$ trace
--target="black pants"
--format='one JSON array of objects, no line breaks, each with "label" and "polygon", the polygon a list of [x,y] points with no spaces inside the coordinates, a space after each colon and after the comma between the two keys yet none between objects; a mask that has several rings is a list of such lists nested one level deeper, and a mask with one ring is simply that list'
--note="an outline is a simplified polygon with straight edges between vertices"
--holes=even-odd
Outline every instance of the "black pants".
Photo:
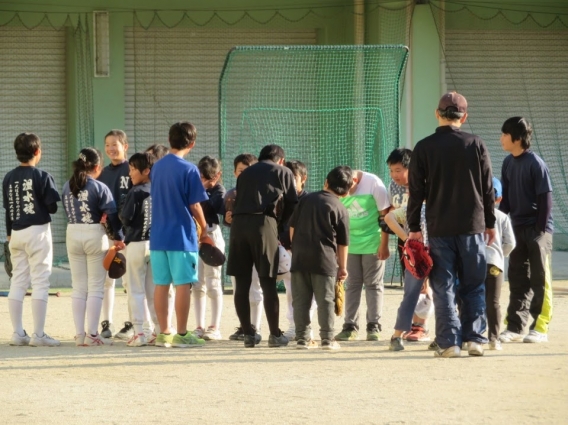
[{"label": "black pants", "polygon": [[[504,274],[495,266],[491,264],[487,264],[487,274],[485,282],[485,291],[487,322],[488,338],[491,342],[497,340],[500,331],[501,315],[499,298],[500,300],[501,290],[504,280]],[[500,271],[498,275],[496,275],[491,273],[492,267]]]},{"label": "black pants", "polygon": [[260,285],[263,291],[264,301],[264,307],[271,335],[280,336],[279,323],[279,300],[276,288],[278,264],[278,245],[276,220],[274,218],[259,214],[257,215],[238,215],[233,217],[231,228],[227,273],[235,277],[234,305],[244,334],[255,335],[251,325],[249,295],[252,279],[252,270],[254,265],[258,273]]},{"label": "black pants", "polygon": [[548,233],[541,233],[532,226],[513,228],[516,240],[516,248],[510,253],[509,270],[510,298],[507,313],[507,329],[512,332],[521,333],[528,321],[529,315],[533,317],[534,321],[530,328],[542,333],[548,333],[548,324],[552,315],[551,267],[550,262],[552,247],[552,235]]},{"label": "black pants", "polygon": [[[235,276],[235,282],[234,301],[236,312],[240,322],[244,334],[251,335],[255,333],[252,328],[250,317],[250,308],[249,293],[251,285],[252,275],[252,268],[248,275],[241,275]],[[277,290],[277,279],[268,277],[259,277],[259,281],[263,292],[264,301],[263,302],[269,328],[271,335],[280,336],[279,323],[279,300]]]}]

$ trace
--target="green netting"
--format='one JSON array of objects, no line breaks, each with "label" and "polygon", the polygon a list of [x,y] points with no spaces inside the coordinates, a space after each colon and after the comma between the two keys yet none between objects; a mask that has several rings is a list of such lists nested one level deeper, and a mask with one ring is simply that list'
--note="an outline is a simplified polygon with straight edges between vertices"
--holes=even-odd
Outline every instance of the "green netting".
[{"label": "green netting", "polygon": [[[409,50],[403,45],[367,45],[361,46],[247,46],[234,48],[228,55],[220,80],[220,139],[219,152],[223,164],[231,164],[237,155],[244,152],[257,154],[264,145],[273,143],[284,147],[287,159],[304,161],[308,170],[307,191],[321,190],[328,171],[338,165],[346,165],[376,174],[387,184],[389,180],[386,159],[389,153],[400,145],[399,120],[400,90],[401,76]],[[229,173],[224,173],[227,188],[235,185],[234,177]]]},{"label": "green netting", "polygon": [[508,153],[503,151],[499,140],[501,126],[506,119],[513,116],[525,116],[533,125],[533,150],[543,157],[550,169],[553,188],[555,234],[565,234],[555,240],[556,247],[565,249],[568,245],[568,181],[566,176],[568,128],[568,102],[568,82],[566,71],[568,67],[568,10],[558,7],[553,9],[534,3],[525,5],[521,3],[513,5],[497,2],[480,6],[467,6],[459,2],[445,1],[431,1],[430,5],[438,30],[446,64],[445,76],[448,89],[454,89],[464,94],[469,102],[469,115],[465,126],[467,130],[480,135],[486,143],[492,159],[494,174],[500,178],[502,161]]},{"label": "green netting", "polygon": [[[400,78],[409,51],[405,46],[252,46],[235,48],[229,53],[220,81],[220,155],[224,164],[231,164],[236,155],[245,152],[258,153],[263,146],[270,143],[280,144],[285,150],[287,158],[301,160],[307,164],[310,177],[307,184],[308,190],[318,190],[322,186],[328,171],[337,165],[346,165],[374,173],[387,181],[388,173],[385,162],[387,154],[399,145],[399,128]],[[235,179],[226,175],[226,184],[232,185]]]}]

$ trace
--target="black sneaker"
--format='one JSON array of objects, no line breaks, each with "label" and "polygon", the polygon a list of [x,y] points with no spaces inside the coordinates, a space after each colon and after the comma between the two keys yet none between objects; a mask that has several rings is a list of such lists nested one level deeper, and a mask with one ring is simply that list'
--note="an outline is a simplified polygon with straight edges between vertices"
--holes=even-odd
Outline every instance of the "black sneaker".
[{"label": "black sneaker", "polygon": [[244,340],[244,335],[243,331],[241,327],[237,327],[235,333],[234,333],[229,336],[229,340],[237,341],[238,340]]},{"label": "black sneaker", "polygon": [[255,335],[243,335],[244,345],[245,348],[252,348],[259,344],[261,340],[261,336],[259,334],[255,333]]},{"label": "black sneaker", "polygon": [[272,348],[286,346],[288,345],[289,341],[287,337],[283,335],[283,334],[280,330],[280,335],[278,336],[273,335],[269,335],[268,346]]},{"label": "black sneaker", "polygon": [[436,341],[434,341],[428,345],[428,350],[432,351],[436,351],[440,348],[439,347]]},{"label": "black sneaker", "polygon": [[134,332],[133,325],[131,322],[128,321],[124,323],[124,327],[115,335],[115,338],[128,341],[129,340],[134,336]]},{"label": "black sneaker", "polygon": [[107,320],[105,320],[101,322],[101,325],[102,329],[100,333],[101,337],[106,338],[112,338],[112,334],[111,325],[109,321]]},{"label": "black sneaker", "polygon": [[404,346],[402,342],[402,338],[400,337],[391,337],[389,348],[390,351],[400,351],[404,350]]}]

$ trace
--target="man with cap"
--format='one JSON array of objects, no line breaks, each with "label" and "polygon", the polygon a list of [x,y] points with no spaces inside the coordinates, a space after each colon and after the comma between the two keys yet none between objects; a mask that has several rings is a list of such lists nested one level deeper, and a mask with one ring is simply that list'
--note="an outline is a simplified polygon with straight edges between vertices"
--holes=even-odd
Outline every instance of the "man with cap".
[{"label": "man with cap", "polygon": [[[430,253],[434,263],[430,276],[430,281],[434,296],[436,323],[436,357],[460,357],[462,343],[466,343],[469,355],[483,356],[483,345],[488,340],[482,335],[486,328],[485,279],[487,270],[486,255],[486,244],[491,245],[495,238],[494,197],[490,157],[485,144],[478,136],[462,131],[461,127],[467,118],[467,100],[455,91],[442,95],[435,113],[439,126],[434,133],[418,142],[414,147],[409,168],[409,194],[407,217],[410,231],[409,238],[421,240],[420,219],[422,204],[426,202],[426,221],[429,238]],[[461,310],[459,318],[455,303],[461,298]]]}]

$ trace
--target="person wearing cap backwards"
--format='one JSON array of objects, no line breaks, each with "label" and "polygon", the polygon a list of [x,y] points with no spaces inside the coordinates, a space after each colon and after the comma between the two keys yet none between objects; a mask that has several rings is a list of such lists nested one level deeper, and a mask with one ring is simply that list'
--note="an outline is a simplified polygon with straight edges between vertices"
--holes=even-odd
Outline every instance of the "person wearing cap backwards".
[{"label": "person wearing cap backwards", "polygon": [[[477,136],[464,131],[460,128],[467,119],[467,100],[455,91],[443,95],[435,112],[439,125],[435,132],[417,143],[412,154],[409,169],[409,197],[407,211],[407,219],[410,231],[409,238],[421,240],[420,215],[423,202],[427,203],[426,220],[430,251],[434,265],[429,277],[434,296],[436,324],[436,357],[460,357],[462,342],[467,342],[468,355],[483,356],[483,344],[488,340],[482,335],[486,327],[485,280],[487,268],[486,257],[486,244],[491,245],[495,238],[494,195],[490,157],[484,142]],[[462,300],[461,317],[457,315],[456,304],[457,296]]]}]

